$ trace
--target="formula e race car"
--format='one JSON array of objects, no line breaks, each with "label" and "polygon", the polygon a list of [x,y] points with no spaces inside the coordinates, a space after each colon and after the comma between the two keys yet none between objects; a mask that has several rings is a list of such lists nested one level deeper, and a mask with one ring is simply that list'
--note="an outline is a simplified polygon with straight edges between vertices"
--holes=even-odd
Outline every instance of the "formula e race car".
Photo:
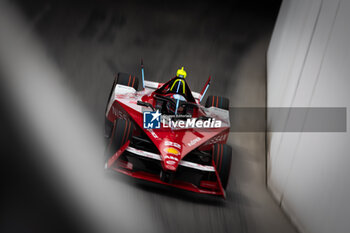
[{"label": "formula e race car", "polygon": [[165,83],[161,83],[144,80],[144,69],[141,61],[142,80],[130,74],[118,73],[115,77],[106,107],[105,117],[105,136],[107,142],[105,156],[105,169],[119,172],[129,176],[178,188],[199,193],[215,195],[225,197],[225,190],[228,184],[232,157],[232,149],[226,142],[228,138],[230,126],[229,115],[229,99],[218,96],[209,96],[203,107],[200,103],[210,84],[211,77],[209,77],[200,93],[192,92],[185,80],[186,72],[183,68],[178,70],[177,75]]}]

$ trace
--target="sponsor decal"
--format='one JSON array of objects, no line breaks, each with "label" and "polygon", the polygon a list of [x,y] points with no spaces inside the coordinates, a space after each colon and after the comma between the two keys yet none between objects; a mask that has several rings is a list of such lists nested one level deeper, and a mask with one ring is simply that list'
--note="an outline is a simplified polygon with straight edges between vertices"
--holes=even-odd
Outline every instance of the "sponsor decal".
[{"label": "sponsor decal", "polygon": [[176,157],[170,155],[166,155],[165,157],[164,155],[164,159],[171,159],[177,161],[178,161],[180,160]]},{"label": "sponsor decal", "polygon": [[213,144],[224,141],[225,139],[226,141],[227,135],[228,134],[221,134],[219,135],[218,135],[214,137],[205,143],[205,145]]},{"label": "sponsor decal", "polygon": [[175,155],[179,155],[180,153],[176,148],[172,147],[166,147],[164,150],[165,152],[171,154]]},{"label": "sponsor decal", "polygon": [[117,108],[114,106],[112,106],[111,110],[114,116],[115,114],[116,118],[127,119],[128,119],[128,115],[123,111],[121,111]]},{"label": "sponsor decal", "polygon": [[159,139],[158,135],[152,130],[154,129],[147,129],[155,139]]},{"label": "sponsor decal", "polygon": [[171,146],[175,147],[179,149],[181,149],[181,145],[177,143],[169,141],[165,141],[164,144],[166,146]]},{"label": "sponsor decal", "polygon": [[199,142],[201,139],[200,137],[196,137],[196,138],[192,140],[188,143],[187,144],[188,146],[192,146]]},{"label": "sponsor decal", "polygon": [[177,162],[174,161],[172,160],[168,160],[167,159],[166,164],[173,165]]},{"label": "sponsor decal", "polygon": [[161,112],[160,114],[158,110],[156,112],[146,111],[148,112],[143,112],[143,127],[146,129],[159,129],[160,127],[161,119],[160,121]]}]

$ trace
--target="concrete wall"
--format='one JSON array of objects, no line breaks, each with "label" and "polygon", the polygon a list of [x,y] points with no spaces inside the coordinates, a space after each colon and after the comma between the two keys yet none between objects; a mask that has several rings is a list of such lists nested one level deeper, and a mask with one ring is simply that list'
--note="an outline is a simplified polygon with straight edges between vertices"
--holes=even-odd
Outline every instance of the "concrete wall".
[{"label": "concrete wall", "polygon": [[[282,4],[267,55],[267,94],[267,107],[350,107],[350,1],[324,0],[284,0]],[[350,228],[350,136],[348,127],[347,132],[301,133],[281,133],[273,132],[268,134],[268,185],[273,194],[282,207],[301,232],[318,233],[331,233],[349,232]],[[268,114],[268,127],[273,128],[276,121]],[[287,125],[287,117],[281,120]],[[349,122],[349,114],[347,114],[347,122]]]}]

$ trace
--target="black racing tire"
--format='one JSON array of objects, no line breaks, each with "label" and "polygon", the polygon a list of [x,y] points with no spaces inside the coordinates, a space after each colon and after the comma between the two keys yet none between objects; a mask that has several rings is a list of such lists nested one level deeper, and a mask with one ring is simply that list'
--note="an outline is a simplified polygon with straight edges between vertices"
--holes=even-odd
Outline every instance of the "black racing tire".
[{"label": "black racing tire", "polygon": [[116,80],[116,84],[119,84],[127,86],[132,87],[136,90],[138,90],[139,81],[138,77],[134,76],[130,74],[122,73],[118,73]]},{"label": "black racing tire", "polygon": [[214,144],[212,152],[214,162],[221,181],[222,186],[225,190],[226,189],[229,179],[231,166],[232,156],[232,149],[229,145],[225,144]]},{"label": "black racing tire", "polygon": [[133,131],[134,131],[134,126],[133,122],[129,119],[125,120],[126,119],[115,119],[114,124],[110,139],[108,143],[107,142],[106,155],[106,159],[108,159],[113,155],[130,139],[131,139]]},{"label": "black racing tire", "polygon": [[229,99],[225,98],[226,97],[216,96],[208,96],[205,105],[205,107],[215,107],[227,110],[229,110]]}]

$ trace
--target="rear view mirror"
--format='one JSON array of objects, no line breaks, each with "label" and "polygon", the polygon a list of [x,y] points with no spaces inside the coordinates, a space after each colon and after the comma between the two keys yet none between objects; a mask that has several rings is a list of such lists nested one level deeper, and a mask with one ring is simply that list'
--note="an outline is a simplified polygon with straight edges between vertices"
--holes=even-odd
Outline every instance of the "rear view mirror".
[{"label": "rear view mirror", "polygon": [[154,111],[155,111],[154,107],[149,103],[138,100],[137,103],[137,105],[148,107],[152,109]]}]

